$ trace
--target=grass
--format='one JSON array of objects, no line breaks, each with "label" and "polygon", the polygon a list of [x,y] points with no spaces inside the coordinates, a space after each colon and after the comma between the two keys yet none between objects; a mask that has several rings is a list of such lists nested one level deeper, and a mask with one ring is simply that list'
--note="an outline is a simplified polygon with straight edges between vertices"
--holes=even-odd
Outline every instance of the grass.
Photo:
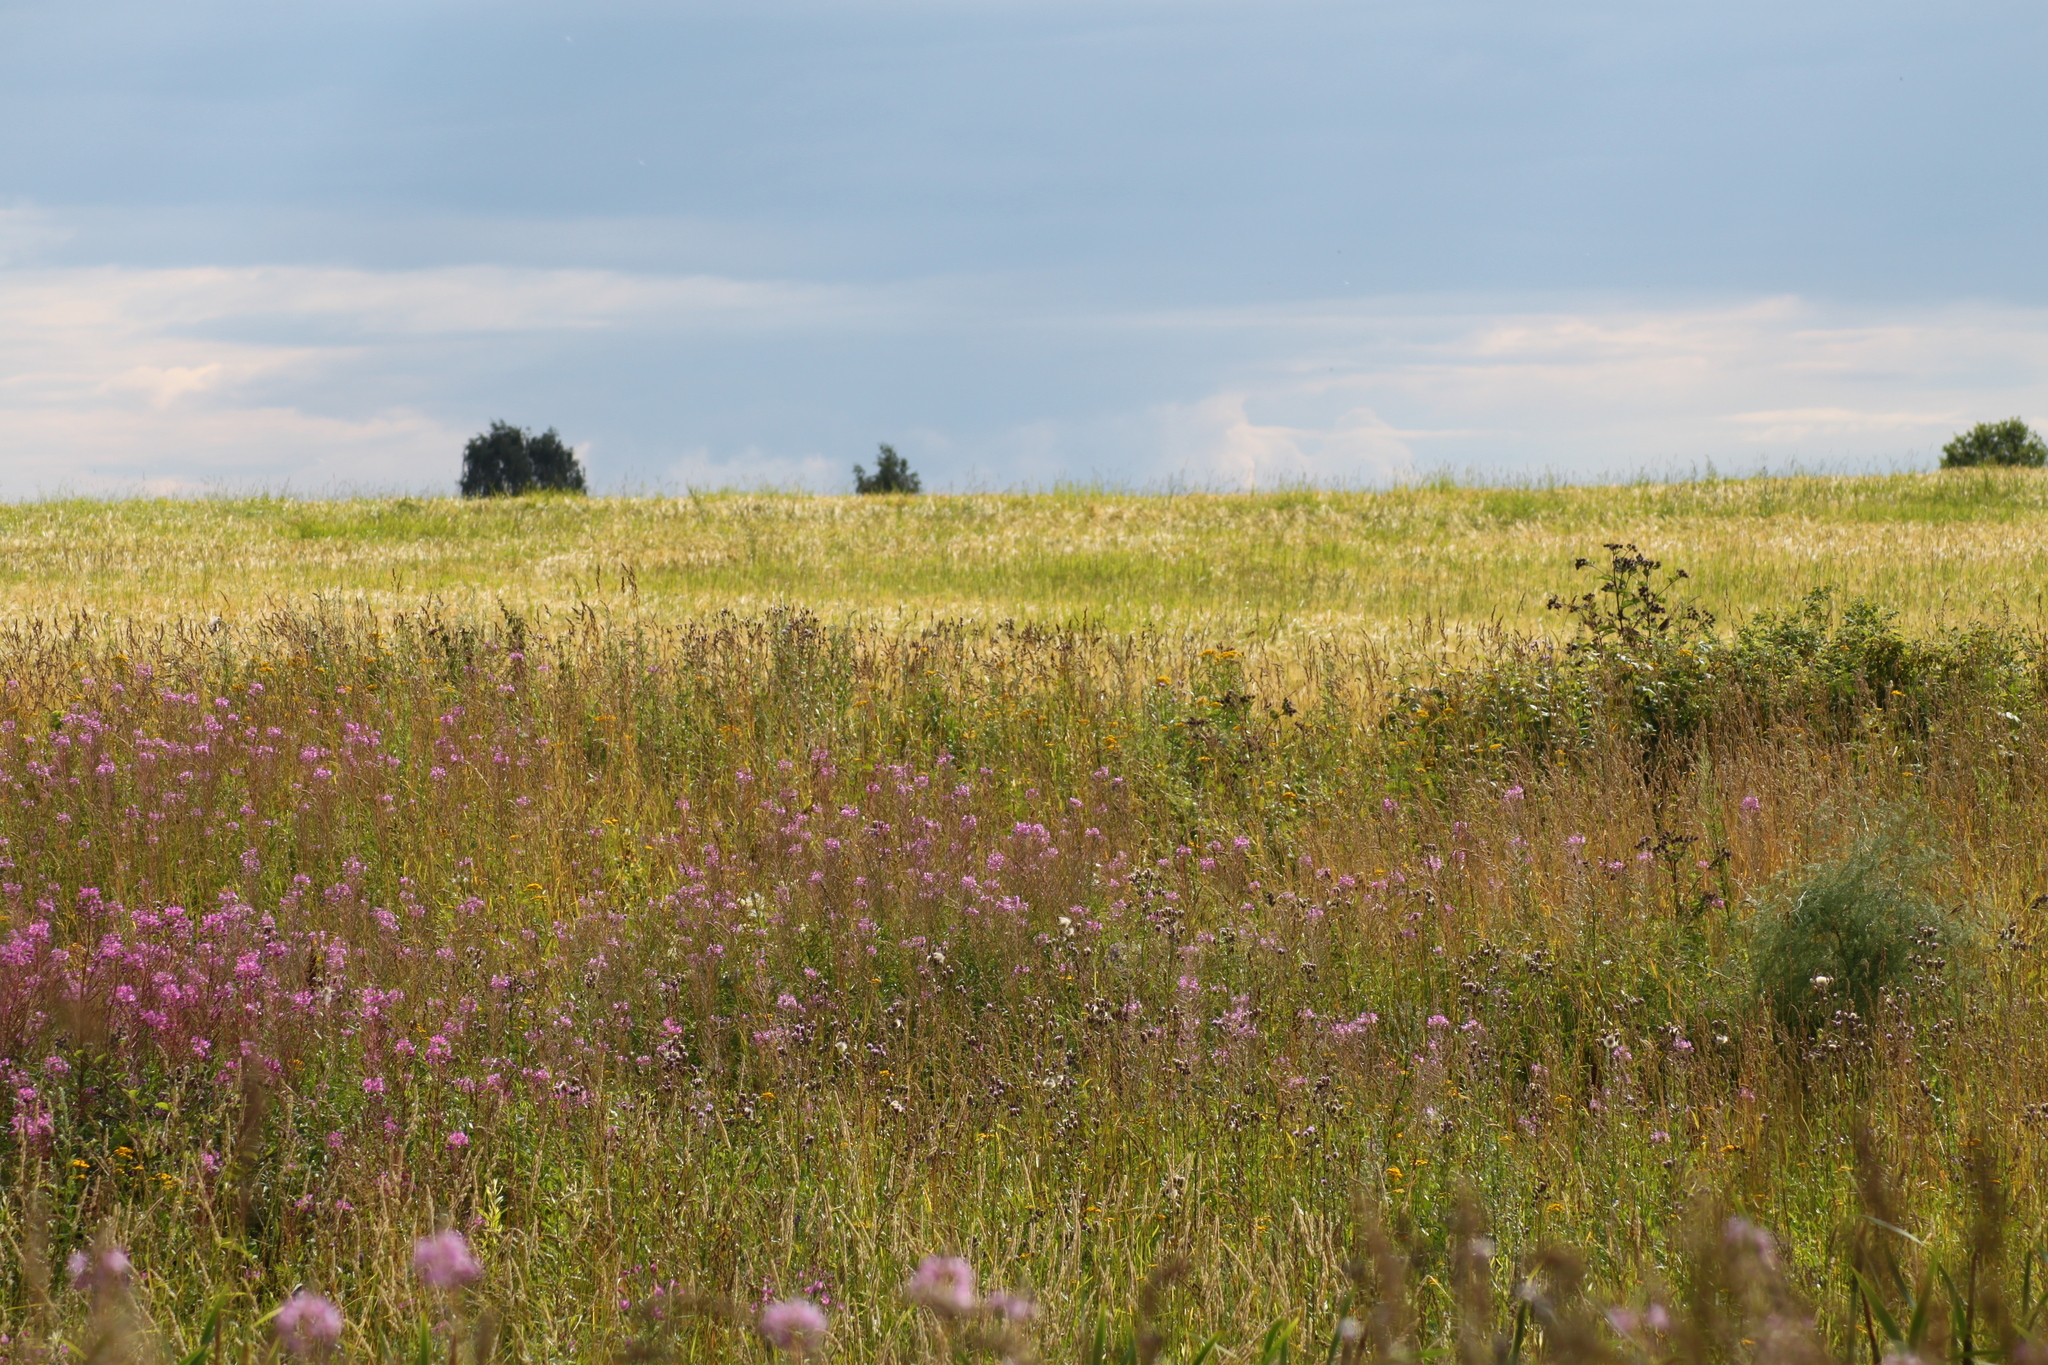
[{"label": "grass", "polygon": [[[0,1133],[0,1353],[191,1355],[247,1361],[274,1348],[268,1313],[301,1287],[340,1303],[346,1357],[642,1358],[733,1359],[770,1350],[750,1327],[760,1304],[801,1294],[826,1305],[834,1359],[908,1362],[979,1350],[1062,1359],[1242,1359],[1454,1351],[1463,1359],[1598,1359],[1857,1358],[1890,1348],[1850,1269],[1906,1332],[1905,1295],[1950,1309],[1909,1351],[1967,1361],[2023,1357],[2045,1240],[2042,924],[2048,853],[2034,836],[2048,778],[2036,600],[2042,479],[2006,474],[1548,490],[1412,489],[1392,494],[634,502],[49,504],[0,512],[11,607],[0,651],[0,1035],[12,1124]],[[1562,654],[1522,640],[1577,556],[1623,536],[1688,567],[1722,634],[1623,654]],[[1858,943],[1873,986],[1835,1009],[1774,1010],[1768,925],[1890,846],[1899,890]],[[1899,606],[1898,635],[1841,652],[1732,628],[1823,578]],[[929,1254],[952,1254],[1037,1307],[1025,1325],[945,1318],[902,1293]],[[452,1225],[475,1247],[484,1275],[460,1292],[422,1289],[406,1262],[415,1239]],[[1578,1266],[1593,1303],[1680,1306],[1727,1339],[1607,1327],[1572,1293]],[[117,1244],[134,1260],[132,1283],[64,1288],[63,1261]],[[1683,729],[1638,723],[1683,692]]]},{"label": "grass", "polygon": [[1915,627],[2000,610],[2040,627],[2048,572],[2048,480],[2036,472],[1987,470],[1865,478],[1764,478],[1602,488],[1468,488],[1435,484],[1370,495],[1316,492],[1148,497],[1090,492],[899,499],[720,494],[667,499],[285,501],[280,499],[35,503],[0,508],[0,597],[15,615],[59,615],[84,609],[153,617],[245,612],[326,593],[402,609],[431,596],[482,609],[501,597],[526,610],[602,602],[674,617],[797,602],[830,618],[895,613],[985,621],[1087,618],[1120,631],[1156,625],[1216,631],[1364,632],[1403,638],[1497,622],[1521,631],[1544,628],[1543,598],[1571,558],[1610,538],[1652,545],[1714,586],[1717,608],[1732,615],[1786,602],[1823,583],[1890,603]]}]

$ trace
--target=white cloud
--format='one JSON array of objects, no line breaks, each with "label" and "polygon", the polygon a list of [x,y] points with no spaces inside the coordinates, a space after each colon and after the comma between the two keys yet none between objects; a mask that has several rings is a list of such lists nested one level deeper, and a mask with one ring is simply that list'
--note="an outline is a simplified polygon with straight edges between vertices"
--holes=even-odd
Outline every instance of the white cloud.
[{"label": "white cloud", "polygon": [[[1382,481],[1409,471],[1414,459],[1404,437],[1367,406],[1350,407],[1327,424],[1281,420],[1255,421],[1249,411],[1255,396],[1243,390],[1216,393],[1191,405],[1168,406],[1159,412],[1163,452],[1176,474],[1197,484],[1249,490],[1291,483],[1350,484]],[[1263,407],[1284,411],[1303,395],[1282,390],[1256,396]]]},{"label": "white cloud", "polygon": [[[583,411],[607,414],[606,452],[637,442],[643,456],[594,469],[601,483],[842,487],[865,443],[842,449],[846,430],[897,431],[931,486],[1004,487],[1076,479],[1262,488],[1293,481],[1362,484],[1434,467],[1621,474],[1703,462],[1885,464],[1927,458],[1949,433],[1983,418],[2048,418],[2048,311],[2005,307],[1845,308],[1788,297],[1654,307],[1604,301],[1514,307],[1475,299],[1335,301],[1293,308],[1056,315],[1022,287],[926,280],[890,289],[607,271],[482,267],[397,271],[298,268],[0,269],[0,495],[172,486],[449,487],[468,428],[528,401],[533,376],[594,393]],[[750,391],[700,384],[683,409],[663,389],[664,370],[723,361]],[[1087,367],[1115,354],[1121,401]],[[52,232],[46,222],[0,217],[0,231]],[[739,433],[729,446],[707,443],[706,430]],[[1005,363],[978,361],[996,337]]]},{"label": "white cloud", "polygon": [[1772,298],[1732,305],[1482,312],[1468,303],[1366,305],[1336,317],[1324,310],[1294,329],[1270,318],[1259,324],[1278,336],[1294,330],[1320,344],[1299,346],[1292,376],[1316,369],[1325,388],[1349,392],[1387,419],[1391,431],[1425,463],[1550,466],[1566,472],[1661,467],[1704,458],[1895,462],[1927,450],[1961,425],[2018,411],[2048,418],[2048,310],[1971,306],[1888,310],[1836,308],[1798,299]]},{"label": "white cloud", "polygon": [[[0,496],[60,490],[87,492],[289,483],[301,488],[445,485],[452,482],[464,435],[372,386],[337,404],[331,391],[350,371],[379,369],[380,353],[426,344],[443,363],[454,364],[464,343],[555,337],[606,330],[730,333],[794,328],[809,331],[880,322],[874,300],[850,290],[693,276],[639,276],[615,272],[478,267],[390,272],[296,268],[78,269],[0,271]],[[406,374],[413,386],[432,385],[433,375]]]},{"label": "white cloud", "polygon": [[701,446],[686,452],[663,471],[662,483],[669,488],[711,490],[730,488],[759,489],[840,489],[848,482],[847,464],[821,454],[782,455],[752,447],[726,456]]}]

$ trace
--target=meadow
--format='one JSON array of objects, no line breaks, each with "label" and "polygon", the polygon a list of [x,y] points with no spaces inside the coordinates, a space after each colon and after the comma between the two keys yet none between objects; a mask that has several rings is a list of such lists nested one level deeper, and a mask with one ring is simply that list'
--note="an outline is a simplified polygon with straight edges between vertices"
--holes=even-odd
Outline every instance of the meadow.
[{"label": "meadow", "polygon": [[0,1353],[11,1359],[837,1359],[1667,1361],[2042,1360],[2048,1009],[2038,939],[2048,914],[2048,677],[2042,656],[2048,480],[2025,472],[1651,485],[1138,498],[1083,489],[1020,497],[78,502],[0,507],[0,1054],[11,1123],[0,1134]]}]

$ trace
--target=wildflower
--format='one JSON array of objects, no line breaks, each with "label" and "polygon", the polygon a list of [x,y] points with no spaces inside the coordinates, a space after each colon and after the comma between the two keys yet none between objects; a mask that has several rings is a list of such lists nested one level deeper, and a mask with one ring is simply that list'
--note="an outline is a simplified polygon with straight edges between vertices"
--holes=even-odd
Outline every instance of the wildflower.
[{"label": "wildflower", "polygon": [[278,1309],[273,1320],[279,1341],[290,1354],[301,1357],[314,1357],[324,1354],[338,1342],[343,1328],[342,1314],[332,1302],[321,1296],[301,1291],[295,1294]]},{"label": "wildflower", "polygon": [[975,1271],[965,1259],[958,1257],[926,1256],[904,1289],[905,1297],[912,1302],[946,1315],[971,1313],[978,1304],[975,1288]]},{"label": "wildflower", "polygon": [[1003,1291],[998,1291],[984,1299],[981,1306],[983,1310],[1001,1317],[1010,1323],[1029,1321],[1036,1313],[1035,1301]]},{"label": "wildflower", "polygon": [[454,1289],[475,1281],[482,1274],[482,1268],[473,1255],[466,1240],[460,1232],[450,1229],[419,1240],[415,1244],[413,1262],[415,1271],[426,1284],[436,1289]]},{"label": "wildflower", "polygon": [[760,1313],[759,1329],[763,1337],[775,1348],[789,1352],[800,1359],[821,1347],[827,1330],[827,1320],[822,1309],[807,1298],[794,1297],[767,1304]]},{"label": "wildflower", "polygon": [[1761,799],[1754,795],[1745,795],[1740,804],[1741,810],[1746,814],[1757,814],[1761,808]]},{"label": "wildflower", "polygon": [[454,1150],[461,1150],[470,1145],[470,1139],[464,1131],[456,1130],[448,1134],[447,1143],[448,1147]]},{"label": "wildflower", "polygon": [[1771,1269],[1776,1267],[1776,1252],[1774,1240],[1769,1232],[1741,1217],[1730,1217],[1723,1226],[1723,1241],[1729,1249],[1750,1254],[1765,1268]]},{"label": "wildflower", "polygon": [[75,1251],[67,1260],[67,1267],[74,1289],[97,1292],[125,1287],[132,1273],[132,1264],[125,1250],[116,1246],[109,1246],[97,1252]]}]

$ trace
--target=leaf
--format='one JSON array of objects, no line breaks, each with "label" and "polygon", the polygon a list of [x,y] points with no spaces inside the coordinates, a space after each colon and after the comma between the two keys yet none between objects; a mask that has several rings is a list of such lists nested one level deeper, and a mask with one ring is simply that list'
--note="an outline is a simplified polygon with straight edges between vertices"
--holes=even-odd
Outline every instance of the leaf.
[{"label": "leaf", "polygon": [[1268,1330],[1263,1339],[1259,1359],[1260,1365],[1284,1365],[1291,1357],[1291,1342],[1294,1324],[1290,1321],[1283,1319],[1275,1322]]},{"label": "leaf", "polygon": [[224,1301],[216,1303],[206,1319],[196,1349],[180,1361],[180,1365],[202,1365],[215,1340],[224,1307]]},{"label": "leaf", "polygon": [[[1848,1267],[1848,1273],[1861,1296],[1865,1305],[1884,1332],[1887,1340],[1894,1345],[1902,1344],[1905,1338],[1898,1324],[1867,1279],[1855,1267]],[[1518,1354],[1520,1343],[1520,1326],[1518,1322],[1516,1347]]]}]

